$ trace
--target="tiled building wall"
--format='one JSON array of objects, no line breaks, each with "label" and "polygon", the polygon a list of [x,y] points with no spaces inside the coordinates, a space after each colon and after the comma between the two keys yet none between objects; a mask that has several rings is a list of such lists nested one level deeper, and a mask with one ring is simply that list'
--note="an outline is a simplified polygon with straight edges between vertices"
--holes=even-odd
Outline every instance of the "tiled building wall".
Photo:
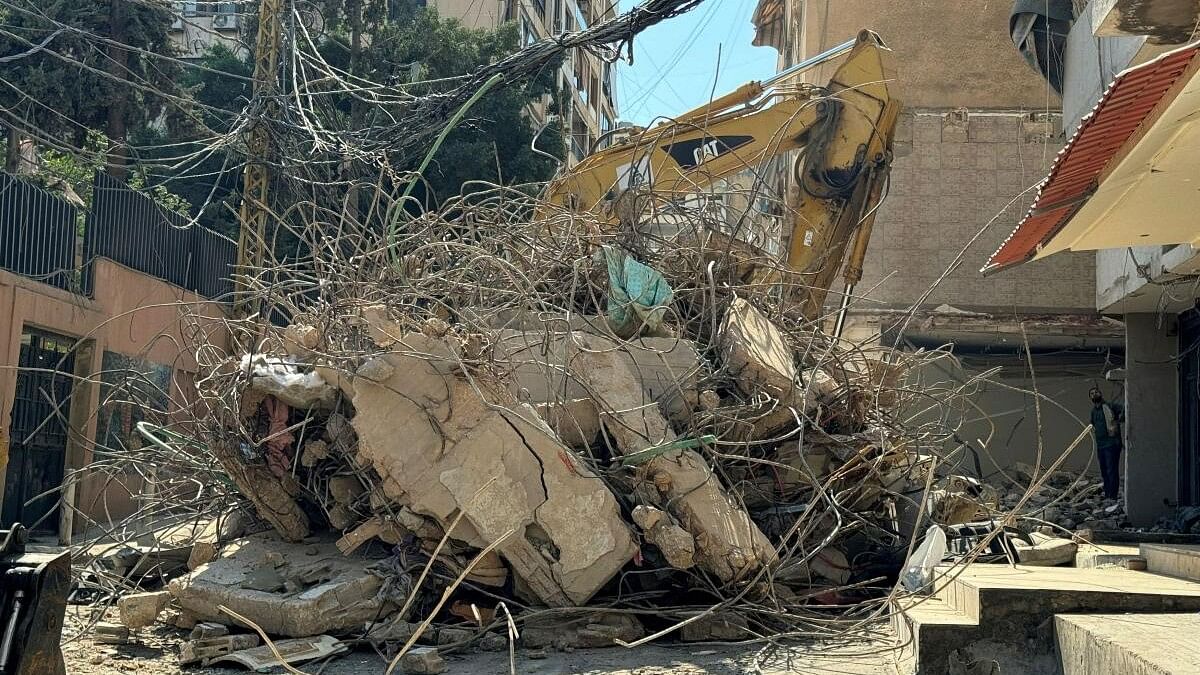
[{"label": "tiled building wall", "polygon": [[1036,184],[1045,176],[1062,144],[1059,117],[1023,112],[912,110],[904,112],[898,126],[890,190],[880,209],[858,293],[870,296],[855,306],[863,311],[878,307],[901,308],[914,304],[954,262],[964,248],[961,264],[944,278],[922,304],[929,307],[945,304],[976,310],[1020,313],[1073,310],[1095,311],[1094,254],[1065,252],[985,279],[978,271],[1027,211],[1036,191]]}]

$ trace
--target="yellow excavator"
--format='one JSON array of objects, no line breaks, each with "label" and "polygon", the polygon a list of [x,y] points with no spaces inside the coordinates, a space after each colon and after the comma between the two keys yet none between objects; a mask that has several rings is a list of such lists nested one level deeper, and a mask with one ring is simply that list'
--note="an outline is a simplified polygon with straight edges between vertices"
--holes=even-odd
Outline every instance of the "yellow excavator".
[{"label": "yellow excavator", "polygon": [[[843,273],[846,285],[833,333],[840,337],[853,288],[861,278],[863,263],[875,215],[889,171],[894,131],[901,104],[889,94],[894,78],[890,51],[876,34],[864,29],[857,37],[782,71],[766,81],[749,83],[671,121],[646,129],[617,129],[629,135],[592,154],[551,182],[545,195],[548,203],[577,212],[591,212],[616,229],[629,212],[620,206],[632,193],[670,201],[705,192],[714,182],[790,151],[803,151],[794,166],[795,178],[786,209],[793,223],[786,237],[786,262],[806,290],[802,310],[807,317],[817,318],[850,246]],[[843,55],[847,55],[826,86],[789,82],[795,75]]]}]

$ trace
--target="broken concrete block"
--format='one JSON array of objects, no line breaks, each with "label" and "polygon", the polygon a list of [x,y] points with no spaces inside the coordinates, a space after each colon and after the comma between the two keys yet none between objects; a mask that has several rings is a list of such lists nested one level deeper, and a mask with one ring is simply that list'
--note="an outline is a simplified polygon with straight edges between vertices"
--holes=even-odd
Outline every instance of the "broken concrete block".
[{"label": "broken concrete block", "polygon": [[256,354],[243,356],[241,360],[242,372],[249,376],[251,388],[261,393],[274,396],[289,406],[304,409],[313,408],[331,410],[336,402],[337,390],[323,379],[318,373],[312,371],[304,372],[300,366],[283,358]]},{"label": "broken concrete block", "polygon": [[381,382],[389,378],[394,373],[394,369],[385,359],[377,358],[368,360],[355,371],[355,376],[377,382]]},{"label": "broken concrete block", "polygon": [[447,335],[450,331],[450,327],[448,323],[440,318],[436,317],[429,317],[422,322],[420,329],[423,334],[432,338],[441,338]]},{"label": "broken concrete block", "polygon": [[508,650],[509,641],[507,636],[496,633],[488,633],[481,638],[478,647],[481,651],[488,652],[499,652]]},{"label": "broken concrete block", "polygon": [[575,333],[569,346],[574,349],[567,360],[567,369],[579,383],[583,385],[600,410],[600,419],[608,435],[613,438],[620,454],[630,454],[671,441],[677,436],[654,399],[650,397],[640,383],[636,365],[618,344],[605,338]]},{"label": "broken concrete block", "polygon": [[94,642],[101,644],[124,644],[128,643],[130,635],[130,629],[124,625],[105,622],[100,622],[95,625],[93,637]]},{"label": "broken concrete block", "polygon": [[775,398],[782,399],[790,397],[797,380],[797,373],[792,352],[780,330],[748,301],[742,298],[735,298],[728,307],[718,331],[717,342],[724,362],[734,377],[739,388],[745,395],[754,395],[764,390]]},{"label": "broken concrete block", "polygon": [[[369,570],[374,560],[345,557],[330,540],[298,546],[283,541],[273,533],[265,533],[227,543],[220,558],[170,582],[169,591],[184,609],[201,620],[235,623],[231,617],[218,609],[221,604],[253,621],[270,634],[301,638],[325,633],[344,634],[361,629],[362,625],[395,609],[392,599],[382,597],[383,580]],[[258,577],[267,570],[283,581],[283,590],[278,592],[279,582],[267,584],[272,590],[254,590],[251,586],[263,586]],[[263,563],[271,558],[274,553],[282,563],[278,568]]]},{"label": "broken concrete block", "polygon": [[746,511],[725,492],[706,460],[696,452],[689,450],[677,450],[663,454],[640,466],[638,495],[664,506],[695,539],[695,561],[703,568],[711,572],[723,581],[735,580],[775,561],[777,557],[774,547],[751,519]]},{"label": "broken concrete block", "polygon": [[552,614],[528,621],[521,631],[521,643],[528,648],[580,649],[610,647],[615,645],[617,640],[632,642],[645,636],[645,629],[635,617],[629,614],[596,612],[584,615],[564,617]]},{"label": "broken concrete block", "polygon": [[419,647],[412,649],[403,656],[400,661],[400,666],[403,672],[413,675],[436,675],[447,670],[446,663],[435,647]]},{"label": "broken concrete block", "polygon": [[644,338],[621,342],[585,331],[562,331],[556,332],[503,330],[497,335],[494,351],[497,363],[511,374],[510,385],[517,398],[534,404],[559,403],[591,398],[589,388],[568,367],[568,363],[586,344],[609,350],[607,356],[624,364],[637,377],[631,382],[640,386],[644,404],[653,407],[656,403],[660,413],[669,419],[683,423],[688,420],[699,399],[698,380],[701,360],[694,344],[690,341],[671,338]]},{"label": "broken concrete block", "polygon": [[599,412],[594,401],[588,398],[555,402],[539,403],[534,406],[539,415],[563,442],[570,447],[577,449],[587,449],[595,442],[601,431],[601,424]]},{"label": "broken concrete block", "polygon": [[477,548],[502,540],[496,550],[541,601],[552,606],[583,604],[632,557],[636,549],[611,491],[552,433],[530,405],[517,402],[504,383],[476,373],[463,374],[453,344],[411,332],[385,357],[394,367],[394,375],[381,383],[356,379],[353,424],[359,436],[358,460],[377,470],[385,496],[447,527],[460,511],[465,515],[451,536]]},{"label": "broken concrete block", "polygon": [[181,646],[179,660],[181,665],[196,663],[209,664],[212,660],[233,652],[255,647],[261,642],[258,634],[241,634],[187,641]]},{"label": "broken concrete block", "polygon": [[311,468],[329,456],[329,446],[326,441],[319,439],[315,439],[305,443],[301,455],[301,464],[307,468]]},{"label": "broken concrete block", "polygon": [[391,319],[387,307],[383,305],[373,305],[362,308],[361,315],[367,326],[369,336],[378,347],[385,348],[390,347],[400,340],[406,332],[401,324]]},{"label": "broken concrete block", "polygon": [[695,541],[691,534],[671,521],[667,514],[653,507],[638,505],[633,510],[632,517],[643,531],[647,540],[659,548],[669,565],[677,569],[688,569],[695,564]]},{"label": "broken concrete block", "polygon": [[467,575],[467,579],[486,586],[501,587],[507,582],[508,574],[508,569],[503,563],[499,555],[492,551],[483,556]]},{"label": "broken concrete block", "polygon": [[1018,560],[1021,564],[1036,566],[1054,566],[1074,563],[1079,544],[1069,539],[1049,536],[1038,533],[1030,533],[1030,539],[1035,543],[1031,545],[1014,537],[1011,542],[1017,554]]},{"label": "broken concrete block", "polygon": [[373,538],[378,538],[390,540],[394,543],[399,541],[401,528],[394,523],[388,522],[381,517],[377,516],[369,519],[339,539],[336,544],[339,550],[345,555],[349,555]]},{"label": "broken concrete block", "polygon": [[202,640],[223,637],[229,634],[229,630],[226,625],[214,622],[198,622],[189,635],[190,640]]},{"label": "broken concrete block", "polygon": [[319,345],[322,337],[320,330],[313,326],[302,324],[292,324],[285,329],[282,336],[285,351],[290,355],[300,357],[307,357],[311,355],[313,350]]},{"label": "broken concrete block", "polygon": [[121,623],[128,628],[136,630],[153,624],[159,614],[171,602],[172,596],[168,591],[158,591],[156,592],[136,593],[123,596],[118,600],[118,606]]},{"label": "broken concrete block", "polygon": [[329,492],[336,502],[349,505],[354,503],[360,495],[367,492],[361,481],[357,476],[349,475],[338,475],[330,478],[329,485]]},{"label": "broken concrete block", "polygon": [[222,467],[238,488],[240,493],[252,503],[260,516],[272,525],[279,534],[289,541],[301,541],[310,534],[310,523],[307,515],[293,495],[297,487],[293,482],[281,481],[265,464],[245,462],[242,453],[231,437],[216,438],[211,446]]},{"label": "broken concrete block", "polygon": [[[667,451],[639,465],[637,475],[639,482],[638,494],[643,504],[663,506],[695,540],[695,561],[724,581],[730,581],[776,559],[774,548],[742,508],[726,493],[705,459],[692,449]],[[620,455],[638,452],[674,439],[674,433],[656,406],[646,401],[639,387],[629,385],[638,379],[610,340],[576,333],[575,340],[580,350],[571,356],[568,368],[586,386],[602,411],[601,417],[607,432],[615,441]]]},{"label": "broken concrete block", "polygon": [[208,660],[207,664],[228,663],[236,663],[254,672],[262,672],[284,663],[295,664],[348,652],[350,646],[329,635],[321,635],[313,637],[276,641],[273,649],[269,646],[254,647],[231,652]]}]

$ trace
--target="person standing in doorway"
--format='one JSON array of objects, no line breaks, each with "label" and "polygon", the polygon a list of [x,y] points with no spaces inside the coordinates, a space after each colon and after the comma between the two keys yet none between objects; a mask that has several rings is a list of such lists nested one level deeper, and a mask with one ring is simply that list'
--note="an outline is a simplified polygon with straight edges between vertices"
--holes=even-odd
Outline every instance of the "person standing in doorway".
[{"label": "person standing in doorway", "polygon": [[1118,496],[1120,481],[1120,457],[1123,446],[1121,428],[1124,416],[1123,407],[1118,403],[1106,402],[1099,388],[1094,386],[1089,393],[1093,406],[1091,413],[1091,422],[1094,433],[1105,498],[1116,500]]}]

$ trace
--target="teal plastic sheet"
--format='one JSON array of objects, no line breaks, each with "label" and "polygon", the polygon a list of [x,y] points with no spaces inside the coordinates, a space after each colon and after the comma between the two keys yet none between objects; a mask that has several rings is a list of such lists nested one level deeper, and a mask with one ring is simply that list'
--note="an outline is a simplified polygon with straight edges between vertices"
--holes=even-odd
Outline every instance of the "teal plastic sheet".
[{"label": "teal plastic sheet", "polygon": [[621,335],[631,335],[646,330],[657,332],[663,322],[667,309],[673,298],[673,291],[660,272],[635,260],[623,251],[610,246],[603,246],[602,250],[606,261],[610,285],[607,303],[607,317],[614,331]]}]

